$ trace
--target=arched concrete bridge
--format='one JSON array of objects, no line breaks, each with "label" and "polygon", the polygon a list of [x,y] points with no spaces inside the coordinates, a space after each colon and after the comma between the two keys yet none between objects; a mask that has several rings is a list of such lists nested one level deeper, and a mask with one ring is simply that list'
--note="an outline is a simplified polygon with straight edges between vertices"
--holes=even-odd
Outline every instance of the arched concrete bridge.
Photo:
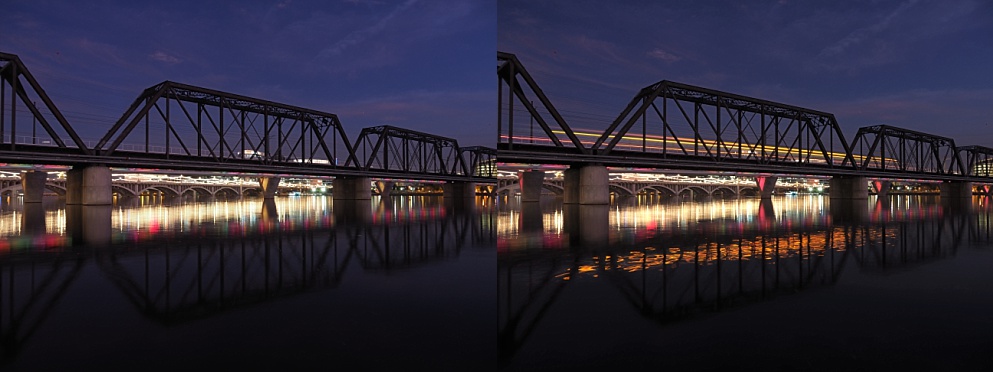
[{"label": "arched concrete bridge", "polygon": [[[758,186],[754,182],[748,183],[742,182],[738,183],[718,184],[705,182],[651,181],[611,180],[609,184],[610,192],[618,196],[653,195],[666,198],[675,196],[688,194],[692,197],[700,197],[704,198],[721,196],[726,197],[758,196],[760,192]],[[499,178],[495,194],[499,196],[512,195],[521,191],[519,182],[517,178]],[[565,180],[559,178],[547,178],[543,181],[542,188],[558,196],[564,195]],[[777,191],[785,192],[792,186],[785,184],[776,184]]]},{"label": "arched concrete bridge", "polygon": [[[206,195],[210,197],[221,195],[241,196],[249,194],[261,194],[261,189],[258,185],[252,186],[237,183],[225,184],[208,184],[192,182],[149,182],[126,180],[114,180],[112,186],[113,193],[121,197],[135,197],[146,193],[163,194],[167,197],[176,197],[189,194],[200,195]],[[21,178],[17,177],[2,177],[0,181],[0,196],[7,196],[18,191],[22,191]],[[62,197],[66,196],[66,179],[46,179],[45,189],[55,193]],[[295,189],[294,185],[280,186],[280,190],[289,191]]]}]

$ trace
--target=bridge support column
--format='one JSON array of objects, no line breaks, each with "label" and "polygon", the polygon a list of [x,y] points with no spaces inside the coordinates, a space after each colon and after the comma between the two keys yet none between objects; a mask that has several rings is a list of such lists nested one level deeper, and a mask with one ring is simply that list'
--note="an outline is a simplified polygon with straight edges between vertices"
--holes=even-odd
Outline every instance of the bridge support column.
[{"label": "bridge support column", "polygon": [[381,198],[385,199],[391,197],[393,188],[394,188],[395,182],[391,181],[377,181],[375,184]]},{"label": "bridge support column", "polygon": [[540,197],[544,180],[545,171],[531,170],[518,172],[518,177],[521,193],[521,202],[536,202],[540,201]]},{"label": "bridge support column", "polygon": [[873,188],[877,195],[877,198],[881,200],[883,199],[887,199],[893,182],[889,181],[879,180],[875,180],[871,182]]},{"label": "bridge support column", "polygon": [[333,200],[371,200],[371,181],[369,177],[337,177],[333,180],[332,187]]},{"label": "bridge support column", "polygon": [[471,200],[475,198],[476,194],[476,184],[473,182],[448,182],[443,185],[443,194],[444,198],[449,199]]},{"label": "bridge support column", "polygon": [[76,166],[67,172],[66,199],[66,204],[71,205],[111,205],[113,202],[112,181],[110,169],[105,166]]},{"label": "bridge support column", "polygon": [[856,176],[850,177],[835,176],[829,181],[830,188],[829,195],[830,199],[840,199],[863,200],[867,200],[868,196],[867,181],[865,177]]},{"label": "bridge support column", "polygon": [[605,166],[597,165],[586,165],[578,168],[572,167],[566,170],[564,174],[564,195],[563,202],[567,204],[602,205],[610,203],[609,174]]},{"label": "bridge support column", "polygon": [[973,188],[972,182],[964,182],[955,181],[951,182],[943,182],[940,186],[940,197],[942,202],[965,203],[971,203]]},{"label": "bridge support column", "polygon": [[563,204],[579,204],[579,190],[580,168],[578,167],[572,166],[565,170],[563,174],[564,181],[563,184]]},{"label": "bridge support column", "polygon": [[42,201],[45,190],[45,184],[47,180],[47,172],[31,170],[21,173],[21,184],[23,195],[23,203],[41,203]]},{"label": "bridge support column", "polygon": [[775,188],[778,177],[772,176],[756,176],[755,179],[758,188],[759,188],[761,199],[771,199]]},{"label": "bridge support column", "polygon": [[280,181],[280,177],[260,177],[259,182],[262,193],[264,199],[274,199]]}]

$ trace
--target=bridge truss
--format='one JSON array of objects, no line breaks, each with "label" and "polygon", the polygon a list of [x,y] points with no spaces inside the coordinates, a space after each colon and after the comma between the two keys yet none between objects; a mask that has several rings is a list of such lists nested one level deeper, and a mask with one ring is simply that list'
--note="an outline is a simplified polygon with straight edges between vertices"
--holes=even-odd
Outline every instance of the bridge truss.
[{"label": "bridge truss", "polygon": [[[515,55],[498,51],[497,58],[498,62],[497,71],[499,81],[498,88],[498,145],[512,150],[517,145],[540,143],[553,145],[558,148],[567,148],[572,151],[585,154],[590,153],[571,129]],[[528,129],[526,133],[515,109],[515,96],[527,113],[523,119],[528,120]],[[535,137],[531,123],[537,123],[545,137]],[[533,102],[536,98],[541,106],[535,107]],[[506,89],[506,105],[504,101],[504,89]],[[538,107],[545,109],[543,113],[539,111]],[[508,123],[503,124],[505,115]]]},{"label": "bridge truss", "polygon": [[[59,151],[90,155],[91,152],[84,143],[17,55],[0,52],[0,149],[15,151],[19,144],[28,145],[40,144],[57,147]],[[37,133],[38,125],[42,127],[43,133]],[[41,100],[42,108],[36,105]]]},{"label": "bridge truss", "polygon": [[[993,182],[993,149],[980,146],[957,147],[951,139],[887,125],[860,128],[854,141],[847,141],[834,114],[666,80],[642,88],[621,112],[594,141],[583,143],[579,138],[589,134],[573,132],[514,54],[498,52],[498,77],[500,82],[498,124],[498,158],[501,163],[577,165],[594,164],[616,167],[815,175],[828,176],[912,177],[919,180]],[[537,123],[541,131],[522,133],[520,118],[516,118],[515,97],[524,107],[524,119]],[[532,103],[531,97],[537,98],[545,110],[545,116]]]},{"label": "bridge truss", "polygon": [[[363,130],[363,140],[354,145],[350,142],[338,117],[334,114],[176,82],[166,81],[144,90],[95,145],[89,147],[78,135],[16,55],[0,52],[0,162],[59,165],[98,165],[115,167],[271,175],[332,176],[358,176],[443,181],[495,182],[495,176],[481,176],[477,171],[485,168],[469,166],[493,157],[495,150],[478,148],[461,149],[452,139],[393,127],[376,127]],[[359,159],[356,154],[365,138],[377,132],[400,142],[390,150],[391,142],[379,143],[383,153],[372,151],[369,158]],[[32,136],[25,136],[25,118],[31,122]],[[44,133],[34,133],[38,124]],[[44,105],[40,108],[34,104],[39,100]],[[401,161],[385,160],[391,156]]]},{"label": "bridge truss", "polygon": [[97,144],[97,151],[103,155],[113,155],[127,139],[136,137],[142,141],[129,151],[132,155],[137,153],[166,158],[195,158],[202,161],[217,162],[251,163],[268,165],[301,163],[326,165],[335,168],[339,157],[344,156],[347,162],[354,158],[354,153],[338,117],[332,114],[174,82],[167,81],[144,90],[122,116]]}]

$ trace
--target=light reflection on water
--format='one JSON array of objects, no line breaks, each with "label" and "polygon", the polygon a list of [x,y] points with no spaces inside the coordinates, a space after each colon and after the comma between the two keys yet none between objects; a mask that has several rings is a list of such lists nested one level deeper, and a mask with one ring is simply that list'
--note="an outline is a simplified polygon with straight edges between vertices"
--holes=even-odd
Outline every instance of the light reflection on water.
[{"label": "light reflection on water", "polygon": [[88,368],[119,370],[155,366],[162,369],[298,369],[329,363],[384,369],[438,367],[461,370],[494,365],[492,324],[496,303],[491,291],[479,289],[495,287],[495,221],[493,199],[452,200],[435,197],[396,197],[386,201],[333,201],[329,197],[277,197],[274,202],[254,200],[81,208],[50,203],[34,206],[4,205],[0,218],[4,231],[0,249],[0,370],[63,370],[77,368],[83,361]]},{"label": "light reflection on water", "polygon": [[[789,310],[793,304],[824,301],[816,288],[879,286],[873,273],[910,276],[907,283],[930,279],[917,268],[944,261],[952,262],[974,250],[993,251],[993,211],[988,198],[975,200],[972,205],[943,205],[933,196],[897,196],[887,202],[833,202],[821,196],[781,197],[771,201],[733,200],[702,203],[656,204],[635,200],[608,206],[562,205],[560,201],[544,200],[540,203],[505,203],[498,214],[498,286],[500,365],[507,370],[540,370],[544,368],[649,366],[686,367],[693,369],[738,368],[753,362],[767,370],[797,370],[796,360],[804,360],[803,369],[854,369],[847,359],[828,357],[839,350],[805,347],[805,340],[820,345],[816,338],[864,338],[863,332],[876,332],[880,329],[808,326],[794,334],[787,332],[794,327],[771,314],[755,315],[753,309],[764,301]],[[895,363],[888,357],[866,354],[865,349],[853,352],[862,362],[855,369],[917,364],[931,366],[955,360],[963,366],[992,365],[993,360],[973,360],[957,355],[918,354]],[[750,344],[753,335],[787,333],[793,355],[770,353],[782,343]],[[880,309],[852,299],[831,305],[874,317]],[[803,314],[810,319],[832,318],[831,311],[823,313],[805,307]],[[974,296],[993,295],[993,285],[984,290],[970,293],[954,301],[970,301]],[[908,325],[880,321],[871,325],[888,332]],[[719,336],[722,327],[733,327],[750,336]],[[936,298],[910,298],[919,309],[927,309]],[[891,293],[888,287],[870,295],[888,297],[908,292],[903,287]],[[696,322],[722,312],[722,326]],[[955,330],[942,337],[976,336],[956,329],[962,324],[947,324]],[[915,347],[929,339],[907,337],[901,345]],[[673,349],[700,348],[696,353],[673,353]],[[993,302],[984,300],[979,308],[993,312]],[[693,339],[722,337],[716,341],[694,344]],[[989,269],[971,273],[992,280]],[[981,319],[964,317],[955,322],[986,322]],[[706,359],[700,355],[731,355],[724,359]],[[929,285],[952,287],[959,284],[938,282]],[[603,346],[625,344],[624,351]],[[693,328],[671,327],[675,324],[694,324]],[[799,297],[792,302],[771,301]],[[983,256],[986,263],[993,265],[993,259]],[[552,340],[569,340],[561,346]]]}]

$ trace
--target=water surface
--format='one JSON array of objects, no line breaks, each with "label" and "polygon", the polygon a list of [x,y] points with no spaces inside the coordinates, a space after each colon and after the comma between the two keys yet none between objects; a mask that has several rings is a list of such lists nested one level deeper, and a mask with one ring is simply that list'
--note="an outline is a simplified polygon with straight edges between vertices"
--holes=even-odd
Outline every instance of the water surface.
[{"label": "water surface", "polygon": [[972,205],[943,205],[934,197],[895,197],[888,202],[834,203],[822,196],[779,197],[770,202],[750,200],[655,205],[636,200],[608,206],[574,206],[548,199],[540,203],[503,203],[498,214],[498,274],[499,364],[504,370],[637,369],[722,370],[891,370],[895,369],[988,370],[993,367],[993,289],[993,222],[989,199],[976,199]]},{"label": "water surface", "polygon": [[492,320],[495,316],[495,221],[492,201],[481,199],[467,203],[447,202],[439,197],[398,197],[386,202],[333,202],[329,197],[281,197],[271,204],[256,200],[98,207],[66,207],[53,200],[38,206],[4,202],[0,222],[0,370],[157,369],[258,369],[383,370],[421,368],[456,370],[492,369],[496,362]]}]

